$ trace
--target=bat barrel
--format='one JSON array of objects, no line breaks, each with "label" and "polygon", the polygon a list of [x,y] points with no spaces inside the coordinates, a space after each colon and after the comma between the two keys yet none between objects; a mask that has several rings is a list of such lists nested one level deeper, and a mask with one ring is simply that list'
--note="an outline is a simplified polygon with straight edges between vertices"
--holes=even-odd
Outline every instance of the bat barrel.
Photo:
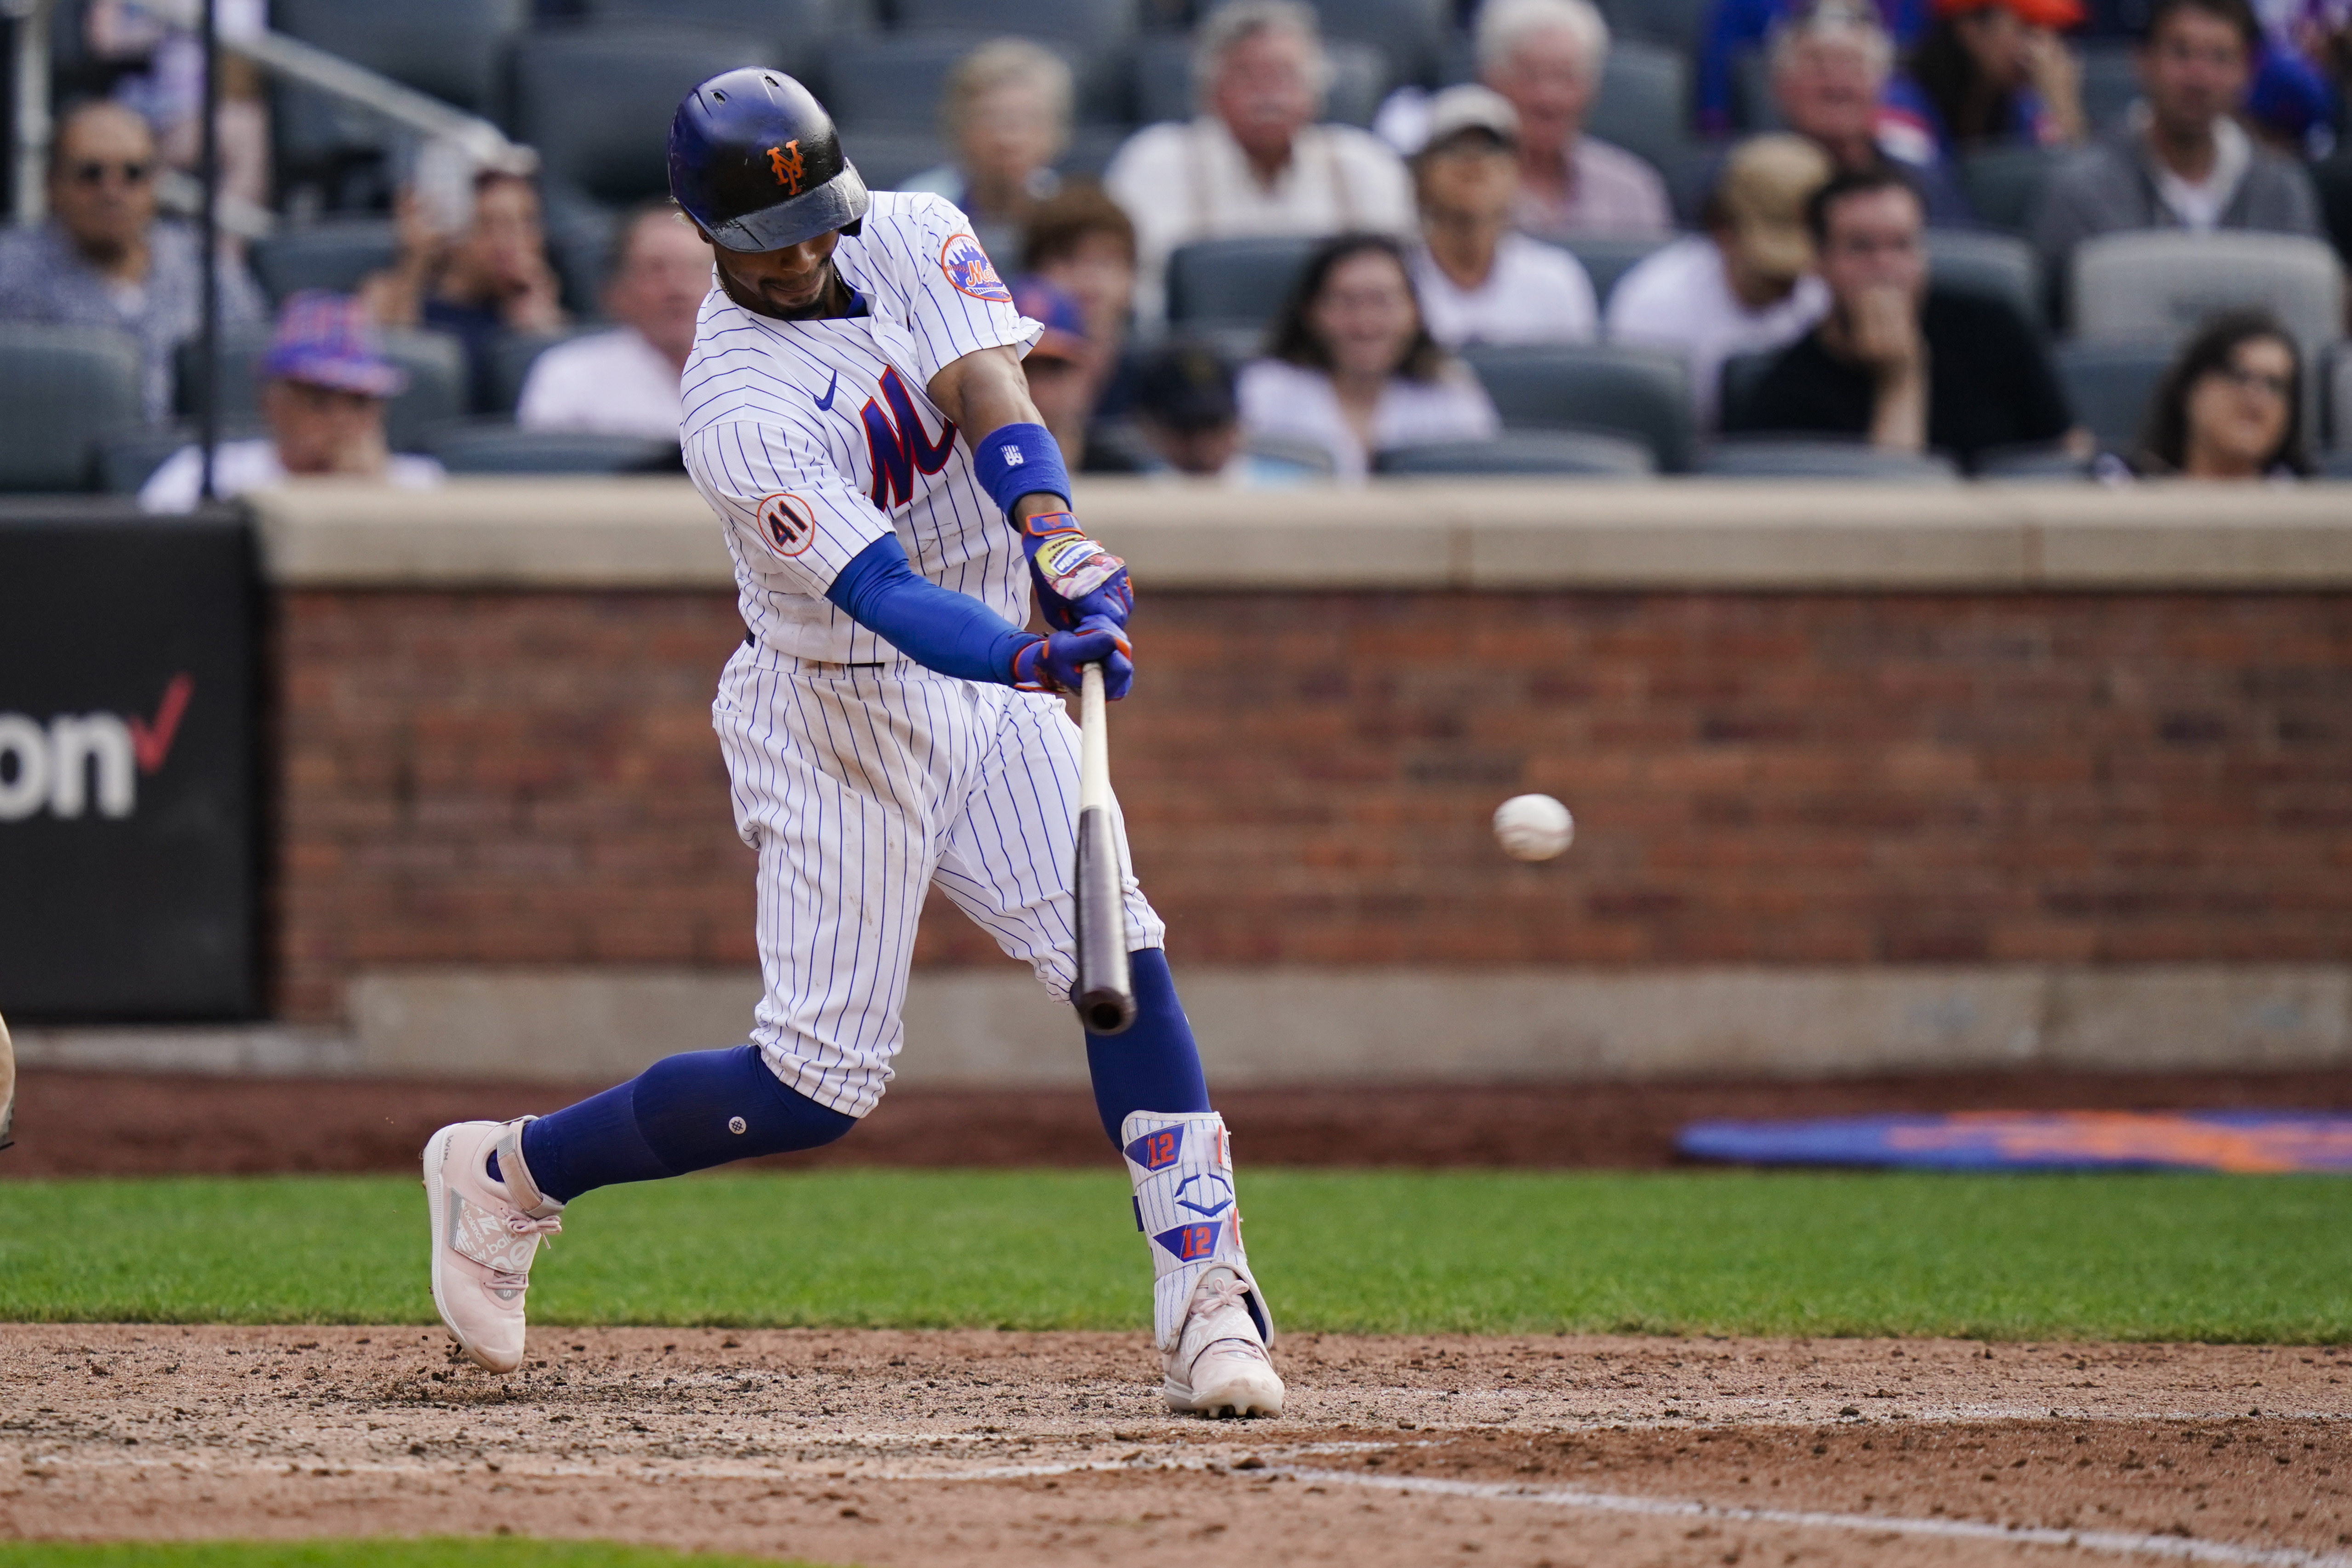
[{"label": "bat barrel", "polygon": [[1076,973],[1070,998],[1084,1027],[1096,1035],[1117,1035],[1130,1026],[1136,1014],[1126,941],[1122,870],[1113,830],[1113,807],[1108,775],[1106,705],[1100,668],[1087,666],[1081,695],[1081,757],[1079,803],[1073,885]]}]

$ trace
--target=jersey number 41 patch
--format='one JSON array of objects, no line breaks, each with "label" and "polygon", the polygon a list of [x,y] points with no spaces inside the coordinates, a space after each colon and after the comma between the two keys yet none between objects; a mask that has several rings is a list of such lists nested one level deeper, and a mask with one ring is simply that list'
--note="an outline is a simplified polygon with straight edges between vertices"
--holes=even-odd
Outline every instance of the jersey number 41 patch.
[{"label": "jersey number 41 patch", "polygon": [[759,504],[757,518],[761,539],[775,554],[786,558],[795,557],[806,551],[815,537],[816,526],[812,509],[806,501],[788,492],[765,496]]},{"label": "jersey number 41 patch", "polygon": [[1010,302],[1012,295],[981,246],[971,235],[959,233],[947,239],[940,253],[940,265],[947,279],[955,289],[970,297],[994,302]]}]

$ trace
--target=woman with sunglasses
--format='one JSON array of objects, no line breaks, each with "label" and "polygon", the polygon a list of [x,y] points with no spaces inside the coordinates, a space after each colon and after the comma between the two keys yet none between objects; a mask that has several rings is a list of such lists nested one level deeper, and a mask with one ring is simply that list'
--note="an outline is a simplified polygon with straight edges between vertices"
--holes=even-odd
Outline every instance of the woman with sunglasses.
[{"label": "woman with sunglasses", "polygon": [[2313,473],[2303,434],[2302,365],[2297,344],[2277,319],[2263,310],[2238,310],[2213,316],[2194,336],[2168,372],[2152,400],[2139,453],[2133,466],[2142,475],[2219,480],[2295,479]]}]

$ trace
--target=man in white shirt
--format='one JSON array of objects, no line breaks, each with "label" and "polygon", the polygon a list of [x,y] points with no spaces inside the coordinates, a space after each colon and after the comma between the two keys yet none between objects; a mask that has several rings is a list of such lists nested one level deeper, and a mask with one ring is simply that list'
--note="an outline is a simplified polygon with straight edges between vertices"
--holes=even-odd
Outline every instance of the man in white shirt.
[{"label": "man in white shirt", "polygon": [[1430,139],[1412,163],[1423,217],[1423,247],[1412,255],[1412,279],[1431,336],[1450,349],[1468,343],[1587,342],[1595,336],[1598,312],[1593,289],[1582,266],[1569,253],[1512,231],[1511,216],[1518,194],[1517,118],[1509,102],[1483,86],[1461,86],[1442,92],[1432,103]]},{"label": "man in white shirt", "polygon": [[1193,72],[1203,112],[1189,122],[1149,126],[1127,141],[1106,171],[1105,186],[1135,222],[1139,255],[1139,312],[1148,319],[1160,314],[1165,263],[1174,247],[1197,240],[1249,236],[1326,236],[1352,230],[1409,235],[1414,218],[1410,181],[1398,155],[1371,134],[1345,125],[1315,123],[1329,75],[1314,12],[1297,0],[1232,0],[1201,26]]},{"label": "man in white shirt", "polygon": [[1827,312],[1830,302],[1826,288],[1812,272],[1812,247],[1802,218],[1805,203],[1832,175],[1829,157],[1801,136],[1777,134],[1753,138],[1734,150],[1707,204],[1706,234],[1680,239],[1640,262],[1613,289],[1606,314],[1607,333],[1614,341],[1664,347],[1685,356],[1695,412],[1700,429],[1713,431],[1718,421],[1721,371],[1729,357],[1780,348],[1801,338]]},{"label": "man in white shirt", "polygon": [[516,418],[524,428],[576,430],[677,439],[682,414],[678,378],[693,342],[698,311],[711,285],[710,248],[667,202],[635,208],[620,230],[613,270],[603,295],[605,313],[619,325],[614,330],[570,340],[547,350],[534,361],[520,395]]},{"label": "man in white shirt", "polygon": [[[403,489],[430,489],[445,478],[440,465],[431,458],[390,453],[385,437],[384,405],[405,385],[405,373],[384,357],[373,324],[353,299],[310,290],[289,298],[281,310],[271,345],[262,360],[261,408],[268,437],[222,443],[214,448],[215,495],[227,498],[304,476],[371,479]],[[199,503],[202,461],[200,449],[192,444],[175,452],[148,479],[137,497],[142,511],[163,513],[192,511]]]},{"label": "man in white shirt", "polygon": [[1478,14],[1475,44],[1481,79],[1508,100],[1518,116],[1521,186],[1518,201],[1520,227],[1549,238],[1578,235],[1663,236],[1674,227],[1667,191],[1659,174],[1639,155],[1583,133],[1584,121],[1597,97],[1610,41],[1609,26],[1590,0],[1488,0]]}]

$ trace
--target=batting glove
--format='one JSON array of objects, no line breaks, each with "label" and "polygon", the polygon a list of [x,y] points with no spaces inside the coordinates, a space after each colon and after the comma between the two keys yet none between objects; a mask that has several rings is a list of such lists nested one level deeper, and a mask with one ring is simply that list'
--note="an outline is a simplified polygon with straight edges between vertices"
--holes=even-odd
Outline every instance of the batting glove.
[{"label": "batting glove", "polygon": [[1057,630],[1071,631],[1085,618],[1102,616],[1124,629],[1130,616],[1134,601],[1129,571],[1124,562],[1086,535],[1067,510],[1034,514],[1022,528],[1023,542],[1032,571],[1044,619]]},{"label": "batting glove", "polygon": [[1081,689],[1083,666],[1097,662],[1103,666],[1106,699],[1117,701],[1128,694],[1134,673],[1130,646],[1123,630],[1107,616],[1094,616],[1082,619],[1073,630],[1059,630],[1024,645],[1013,656],[1011,683],[1022,690],[1075,692]]}]

